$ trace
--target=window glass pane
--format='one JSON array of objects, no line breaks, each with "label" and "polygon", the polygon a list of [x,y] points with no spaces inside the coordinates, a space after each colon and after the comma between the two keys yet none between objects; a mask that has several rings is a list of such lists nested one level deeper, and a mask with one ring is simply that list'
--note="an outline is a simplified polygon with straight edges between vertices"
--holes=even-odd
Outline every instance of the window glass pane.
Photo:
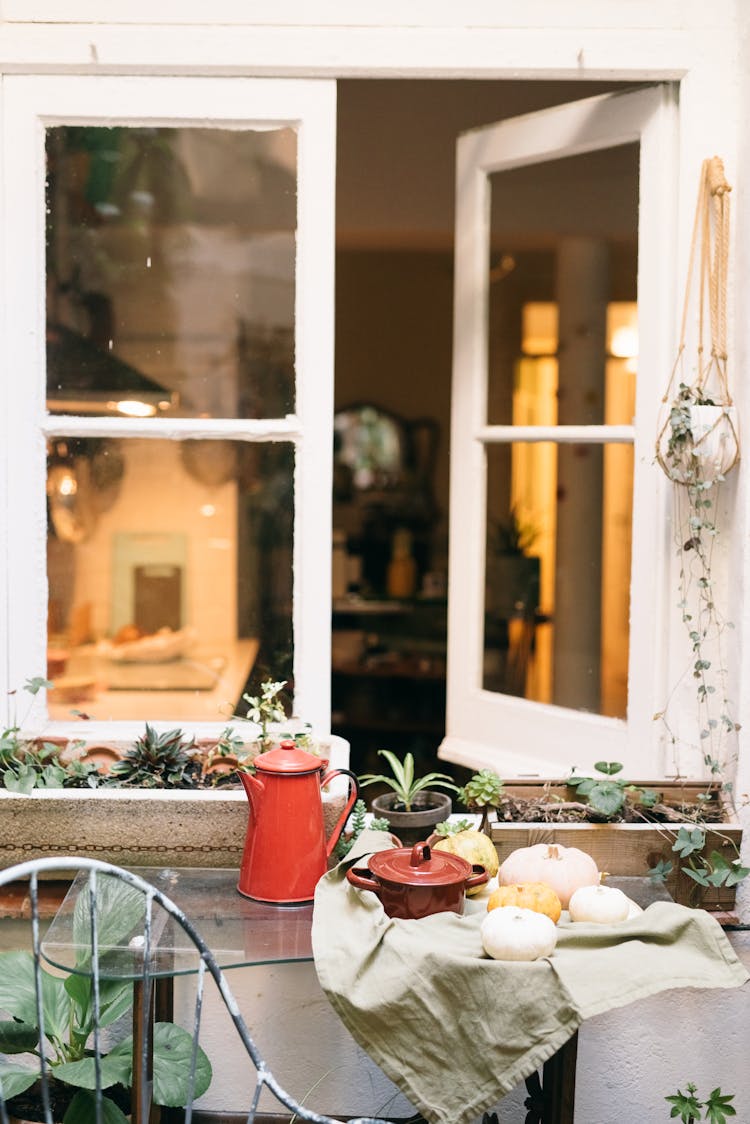
[{"label": "window glass pane", "polygon": [[255,686],[261,678],[290,679],[292,663],[292,578],[294,450],[288,443],[259,444],[225,441],[126,440],[55,438],[48,447],[48,670],[55,685],[49,696],[51,718],[68,718],[75,707],[97,719],[159,719],[219,721],[234,711],[249,681]]},{"label": "window glass pane", "polygon": [[[637,354],[636,309],[638,189],[639,145],[632,144],[491,175],[491,234],[489,262],[488,413],[489,424],[602,424],[605,412],[605,367],[612,357],[628,359],[633,367]],[[516,392],[523,381],[522,359],[547,357],[547,366],[532,368],[544,380],[548,406],[542,421],[529,422]],[[622,401],[616,410],[608,409],[611,424],[632,424],[633,417]],[[628,311],[625,319],[612,318],[611,305],[622,302]]]},{"label": "window glass pane", "polygon": [[484,659],[484,689],[610,716],[625,717],[627,698],[633,452],[632,445],[566,445],[545,442],[490,446],[487,450],[487,524]]},{"label": "window glass pane", "polygon": [[282,416],[294,410],[294,338],[296,191],[296,135],[293,129],[138,128],[57,126],[47,129],[47,394],[50,413],[153,416],[260,418]]}]

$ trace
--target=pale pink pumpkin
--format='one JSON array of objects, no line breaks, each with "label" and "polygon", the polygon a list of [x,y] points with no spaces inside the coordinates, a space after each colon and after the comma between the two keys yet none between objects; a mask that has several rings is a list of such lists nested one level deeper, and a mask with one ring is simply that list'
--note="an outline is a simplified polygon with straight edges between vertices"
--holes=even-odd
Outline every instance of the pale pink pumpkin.
[{"label": "pale pink pumpkin", "polygon": [[537,844],[513,851],[500,866],[498,876],[499,886],[530,882],[543,882],[552,888],[561,900],[562,909],[567,909],[572,894],[582,886],[599,885],[600,875],[594,859],[580,849],[556,844]]}]

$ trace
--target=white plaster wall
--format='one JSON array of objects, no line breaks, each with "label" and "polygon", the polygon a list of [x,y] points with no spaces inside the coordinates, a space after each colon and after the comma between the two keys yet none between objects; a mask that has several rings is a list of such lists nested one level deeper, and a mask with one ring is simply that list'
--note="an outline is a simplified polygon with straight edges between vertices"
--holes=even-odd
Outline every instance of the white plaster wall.
[{"label": "white plaster wall", "polygon": [[[717,1086],[734,1095],[738,1124],[750,1122],[750,1071],[745,1063],[750,1032],[750,984],[738,990],[676,989],[590,1019],[579,1031],[575,1124],[657,1124],[670,1118],[664,1097],[692,1081],[705,1096]],[[258,1046],[274,1075],[288,1090],[314,1110],[343,1115],[367,1114],[408,1117],[415,1109],[355,1043],[323,995],[311,963],[232,970],[226,976]],[[211,984],[205,1002],[202,1044],[222,1075],[199,1103],[216,1111],[238,1111],[248,1108],[254,1072]],[[520,1124],[526,1090],[523,1083],[496,1106],[500,1124]],[[191,1026],[194,982],[188,977],[178,981],[175,1017]],[[750,968],[750,933],[736,935],[732,941],[743,962]],[[275,1099],[264,1095],[261,1106],[274,1112]],[[465,1018],[481,1018],[467,1007]]]}]

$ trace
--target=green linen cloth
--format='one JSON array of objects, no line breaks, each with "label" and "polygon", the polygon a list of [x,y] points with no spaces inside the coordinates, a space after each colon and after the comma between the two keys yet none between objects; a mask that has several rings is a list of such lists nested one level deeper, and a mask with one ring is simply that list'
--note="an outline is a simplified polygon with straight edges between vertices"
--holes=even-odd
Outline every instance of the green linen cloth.
[{"label": "green linen cloth", "polygon": [[376,894],[353,887],[345,879],[346,869],[364,856],[393,845],[387,833],[365,831],[345,860],[320,880],[316,889],[312,931],[313,953],[318,978],[327,997],[355,1039],[428,1120],[437,1124],[466,1124],[494,1104],[559,1049],[586,1018],[673,987],[738,987],[750,979],[716,920],[707,913],[664,901],[652,904],[643,913],[615,926],[560,921],[557,946],[552,957],[529,963],[496,962],[484,955],[479,932],[485,910],[459,915],[446,912],[418,920],[388,919]]}]

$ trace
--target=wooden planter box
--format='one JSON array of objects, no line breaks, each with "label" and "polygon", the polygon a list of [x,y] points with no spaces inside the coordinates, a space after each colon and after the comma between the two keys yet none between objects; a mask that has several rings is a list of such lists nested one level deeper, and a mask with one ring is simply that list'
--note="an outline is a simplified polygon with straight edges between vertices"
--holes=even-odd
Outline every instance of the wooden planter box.
[{"label": "wooden planter box", "polygon": [[[698,885],[680,870],[682,861],[671,849],[680,824],[608,824],[496,823],[493,818],[491,822],[493,840],[501,861],[514,849],[539,843],[555,843],[578,848],[593,856],[600,870],[614,875],[643,876],[662,859],[672,861],[673,869],[664,885],[676,902],[695,905],[694,895]],[[736,859],[742,839],[742,827],[734,814],[724,807],[723,816],[713,827],[706,823],[706,854],[717,849],[730,861]],[[634,782],[659,789],[667,803],[689,800],[705,790],[705,785],[698,782]],[[732,912],[735,902],[735,887],[707,888],[700,903],[705,909],[716,912]],[[506,784],[505,791],[513,796],[530,797],[539,794],[539,782]],[[552,782],[548,792],[563,799],[570,799],[570,790],[561,782]]]}]

